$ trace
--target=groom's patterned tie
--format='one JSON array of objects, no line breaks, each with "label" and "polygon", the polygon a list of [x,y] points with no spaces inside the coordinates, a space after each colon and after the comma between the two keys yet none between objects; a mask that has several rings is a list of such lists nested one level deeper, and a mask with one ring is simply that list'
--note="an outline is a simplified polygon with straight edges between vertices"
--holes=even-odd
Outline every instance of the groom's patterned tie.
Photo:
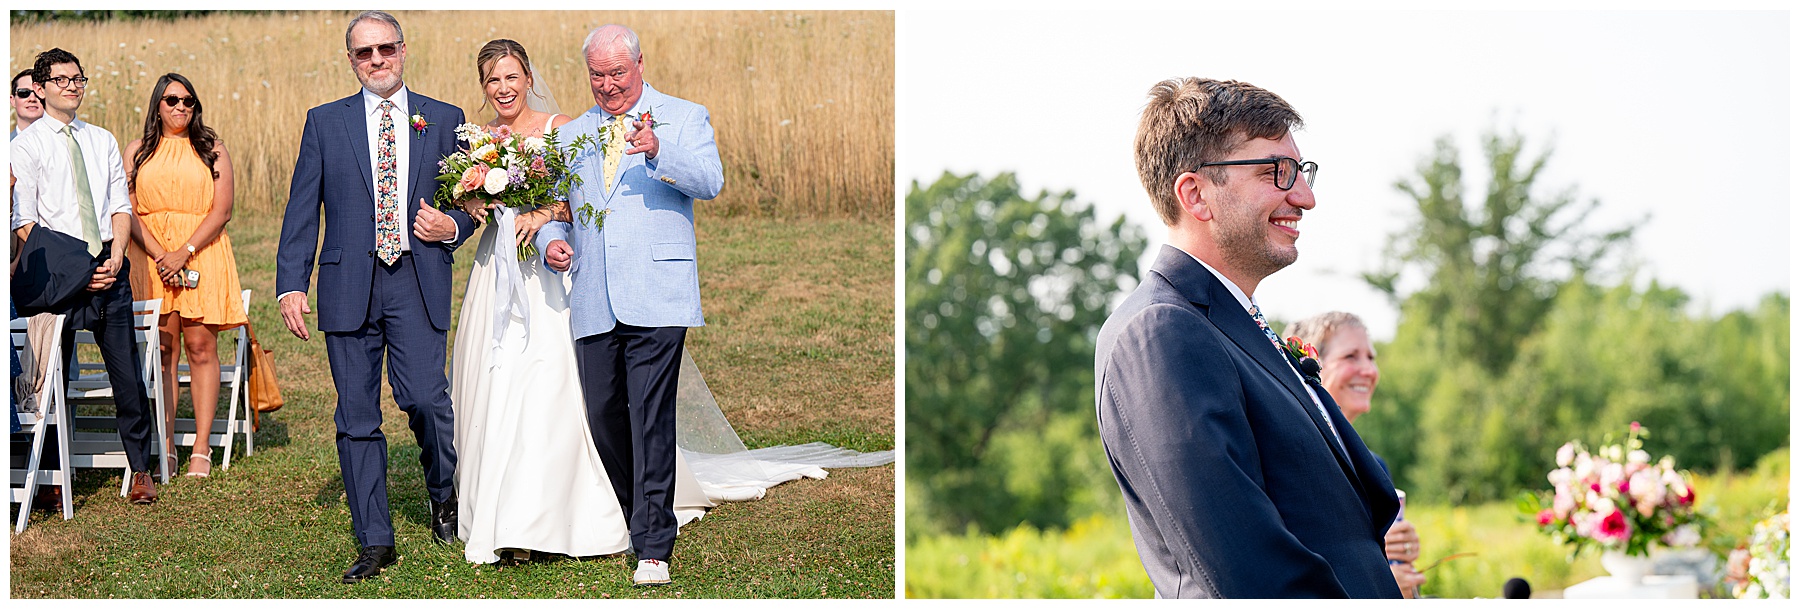
[{"label": "groom's patterned tie", "polygon": [[391,111],[395,107],[391,101],[384,100],[380,105],[381,117],[379,125],[378,146],[376,252],[379,259],[384,265],[393,265],[399,256],[401,248],[400,242],[396,147],[394,124]]},{"label": "groom's patterned tie", "polygon": [[[1258,306],[1253,303],[1250,307],[1250,311],[1255,321],[1265,335],[1282,355],[1284,361],[1288,359],[1280,338],[1275,334],[1267,323]],[[1315,399],[1315,404],[1340,447],[1343,447],[1342,441],[1328,413],[1324,409],[1322,402]],[[1294,366],[1290,361],[1290,367]]]}]

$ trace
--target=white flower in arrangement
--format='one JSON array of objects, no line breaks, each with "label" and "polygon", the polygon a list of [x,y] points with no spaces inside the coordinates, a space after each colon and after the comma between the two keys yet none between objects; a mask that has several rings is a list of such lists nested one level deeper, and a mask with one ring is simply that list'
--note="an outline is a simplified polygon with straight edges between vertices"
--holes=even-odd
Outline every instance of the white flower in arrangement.
[{"label": "white flower in arrangement", "polygon": [[546,141],[540,137],[525,137],[523,148],[528,152],[535,154],[539,154],[545,151]]},{"label": "white flower in arrangement", "polygon": [[1671,531],[1663,540],[1669,547],[1692,547],[1700,544],[1701,536],[1697,527],[1693,525],[1682,525]]},{"label": "white flower in arrangement", "polygon": [[1650,461],[1650,455],[1645,451],[1640,449],[1630,451],[1627,457],[1627,462],[1634,464],[1648,464]]},{"label": "white flower in arrangement", "polygon": [[496,167],[489,170],[485,178],[483,188],[489,195],[498,195],[507,188],[509,176],[505,168]]},{"label": "white flower in arrangement", "polygon": [[1563,444],[1556,454],[1556,464],[1562,468],[1566,468],[1570,466],[1574,459],[1575,451],[1575,446],[1573,442]]},{"label": "white flower in arrangement", "polygon": [[493,144],[484,144],[471,150],[470,157],[474,160],[491,164],[497,162],[499,158],[499,153]]},{"label": "white flower in arrangement", "polygon": [[485,141],[488,135],[486,131],[478,125],[471,123],[464,123],[455,128],[455,133],[459,141],[468,142],[473,145],[480,141]]}]

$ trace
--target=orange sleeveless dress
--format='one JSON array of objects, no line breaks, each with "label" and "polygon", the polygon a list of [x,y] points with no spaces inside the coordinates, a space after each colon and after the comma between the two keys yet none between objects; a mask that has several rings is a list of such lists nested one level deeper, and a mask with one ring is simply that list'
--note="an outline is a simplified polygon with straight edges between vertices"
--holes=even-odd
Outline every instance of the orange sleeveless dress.
[{"label": "orange sleeveless dress", "polygon": [[[134,210],[147,233],[169,250],[182,248],[210,211],[214,196],[214,183],[211,172],[186,138],[165,137],[151,157],[138,170]],[[162,299],[161,314],[176,313],[183,319],[214,326],[233,327],[247,323],[234,256],[229,236],[222,231],[214,241],[198,249],[190,258],[186,268],[200,272],[197,288],[170,287],[163,284],[155,271],[155,262],[146,258],[133,260],[132,285],[134,298],[138,300]]]}]

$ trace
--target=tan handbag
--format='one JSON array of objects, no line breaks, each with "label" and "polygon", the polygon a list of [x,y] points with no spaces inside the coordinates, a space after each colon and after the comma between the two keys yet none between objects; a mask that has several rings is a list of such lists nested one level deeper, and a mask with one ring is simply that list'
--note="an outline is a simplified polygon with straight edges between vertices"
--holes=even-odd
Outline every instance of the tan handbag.
[{"label": "tan handbag", "polygon": [[[249,330],[249,359],[248,404],[253,412],[258,414],[277,411],[284,403],[278,383],[272,352],[263,348],[257,340],[252,326]],[[259,427],[260,416],[252,416],[253,428]]]}]

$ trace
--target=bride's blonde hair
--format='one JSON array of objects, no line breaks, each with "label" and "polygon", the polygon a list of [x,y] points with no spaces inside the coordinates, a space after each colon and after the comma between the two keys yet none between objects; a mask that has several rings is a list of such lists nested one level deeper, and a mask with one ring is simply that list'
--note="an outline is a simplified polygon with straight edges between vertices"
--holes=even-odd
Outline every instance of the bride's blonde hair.
[{"label": "bride's blonde hair", "polygon": [[[476,60],[479,81],[485,86],[485,81],[496,65],[499,59],[510,56],[516,58],[527,77],[535,84],[535,78],[527,52],[521,44],[511,39],[498,39],[487,42],[479,51]],[[481,109],[487,109],[491,104],[484,92]],[[527,87],[526,94],[533,94],[533,88]]]}]

